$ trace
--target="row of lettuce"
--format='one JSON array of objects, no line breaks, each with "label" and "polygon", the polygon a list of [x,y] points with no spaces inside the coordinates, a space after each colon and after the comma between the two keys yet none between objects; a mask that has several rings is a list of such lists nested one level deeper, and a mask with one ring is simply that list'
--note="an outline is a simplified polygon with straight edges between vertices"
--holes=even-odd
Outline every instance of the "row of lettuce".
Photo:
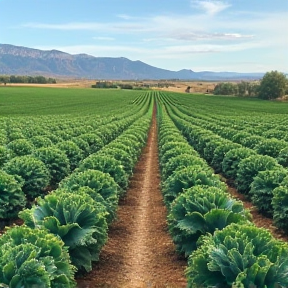
[{"label": "row of lettuce", "polygon": [[[193,111],[178,106],[177,108],[180,117],[202,128],[212,132],[220,136],[225,139],[229,140],[242,146],[254,150],[257,154],[266,155],[276,159],[278,163],[288,168],[288,121],[287,116],[279,115],[276,117],[271,115],[262,117],[262,121],[261,122],[259,116],[255,119],[261,123],[250,122],[250,125],[246,122],[240,122],[234,119],[220,119],[211,115],[208,116],[203,113],[193,113]],[[277,121],[272,121],[272,117],[277,118]]]},{"label": "row of lettuce", "polygon": [[31,202],[36,197],[45,194],[47,189],[52,189],[57,186],[60,181],[67,176],[78,167],[79,163],[89,155],[94,153],[106,145],[118,136],[141,115],[144,113],[150,100],[146,97],[142,97],[141,101],[135,105],[128,111],[121,114],[98,118],[93,121],[93,117],[74,118],[57,116],[52,119],[34,117],[28,119],[24,118],[8,119],[2,120],[0,134],[8,136],[1,138],[3,145],[0,145],[0,180],[1,186],[0,209],[0,219],[8,219],[16,217],[18,212]]},{"label": "row of lettuce", "polygon": [[[187,130],[187,122],[182,122],[173,112],[172,105],[161,92],[158,96],[158,138],[162,189],[165,203],[168,210],[168,224],[170,233],[178,251],[188,257],[188,265],[186,272],[188,287],[258,287],[288,287],[288,244],[274,239],[270,232],[264,229],[256,227],[252,222],[252,216],[243,206],[242,202],[231,197],[228,192],[227,187],[209,166],[210,162],[203,160],[200,150],[194,149],[178,129],[185,131],[184,124]],[[222,143],[218,141],[216,147],[220,147]],[[201,135],[200,131],[196,128],[197,135]]]},{"label": "row of lettuce", "polygon": [[[239,134],[244,135],[244,132],[237,133],[232,137],[227,137],[226,130],[231,131],[234,129],[223,126],[215,131],[211,127],[215,124],[211,124],[202,125],[193,118],[182,112],[177,107],[177,105],[170,105],[169,109],[171,117],[177,126],[196,150],[214,169],[216,173],[221,173],[227,178],[234,181],[230,184],[235,186],[239,192],[245,194],[252,202],[257,207],[260,212],[269,217],[273,217],[274,225],[288,233],[288,172],[287,168],[288,158],[288,142],[282,141],[275,139],[266,139],[261,136],[252,136],[245,139],[247,144],[251,138],[263,139],[255,146],[244,146],[242,141],[237,141]],[[282,142],[280,146],[276,145],[277,142]]]},{"label": "row of lettuce", "polygon": [[[124,196],[128,183],[128,179],[132,175],[134,166],[145,144],[151,120],[153,103],[149,95],[137,113],[132,116],[117,122],[117,127],[129,121],[115,139],[101,146],[79,161],[74,170],[68,175],[61,179],[56,189],[44,196],[36,198],[32,206],[19,212],[19,217],[24,221],[24,225],[8,228],[0,238],[0,287],[75,287],[75,273],[84,273],[92,269],[92,261],[99,261],[99,254],[108,237],[108,227],[115,218],[119,199]],[[14,177],[14,183],[19,183],[17,179],[6,171],[5,177]],[[110,135],[108,130],[102,137]],[[18,156],[12,159],[19,157],[32,157],[30,156]]]}]

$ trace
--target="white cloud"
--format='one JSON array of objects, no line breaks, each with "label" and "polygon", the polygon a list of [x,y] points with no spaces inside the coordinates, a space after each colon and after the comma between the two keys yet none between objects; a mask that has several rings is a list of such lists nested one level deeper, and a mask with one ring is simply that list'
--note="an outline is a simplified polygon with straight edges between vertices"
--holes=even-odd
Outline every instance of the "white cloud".
[{"label": "white cloud", "polygon": [[172,39],[187,41],[192,41],[203,40],[207,41],[220,40],[239,40],[250,39],[254,38],[254,35],[247,34],[233,33],[214,33],[193,31],[189,31],[185,32],[180,31],[175,33],[170,33],[169,37]]},{"label": "white cloud", "polygon": [[91,38],[95,40],[99,40],[102,41],[100,40],[107,41],[113,41],[116,39],[112,37],[105,37],[99,36],[97,37],[93,37]]},{"label": "white cloud", "polygon": [[191,0],[191,6],[205,11],[205,13],[212,16],[230,7],[232,5],[222,2],[224,1],[218,1],[200,0]]}]

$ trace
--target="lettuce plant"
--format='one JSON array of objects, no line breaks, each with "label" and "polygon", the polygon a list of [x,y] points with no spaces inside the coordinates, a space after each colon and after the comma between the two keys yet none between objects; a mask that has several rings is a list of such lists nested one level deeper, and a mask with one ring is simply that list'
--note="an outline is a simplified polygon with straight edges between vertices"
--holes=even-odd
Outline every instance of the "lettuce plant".
[{"label": "lettuce plant", "polygon": [[22,189],[26,196],[27,196],[28,200],[32,200],[36,197],[42,195],[43,191],[48,185],[51,177],[49,172],[44,163],[40,160],[30,155],[24,156],[19,156],[12,159],[3,166],[3,170],[10,174],[14,176],[18,182],[18,179],[22,185]]},{"label": "lettuce plant", "polygon": [[284,230],[286,234],[287,232],[288,234],[288,176],[286,176],[286,178],[282,181],[281,185],[273,190],[272,206],[273,208],[273,221],[276,227],[277,227]]},{"label": "lettuce plant", "polygon": [[83,172],[76,172],[71,174],[60,182],[59,188],[64,189],[71,191],[75,191],[79,190],[79,188],[83,187],[87,187],[92,189],[96,194],[100,194],[104,199],[105,201],[107,211],[109,214],[107,217],[108,224],[112,222],[116,215],[116,209],[118,204],[119,194],[119,187],[114,180],[109,174],[101,172],[102,171],[88,169]]},{"label": "lettuce plant", "polygon": [[129,154],[123,150],[118,148],[114,148],[113,145],[113,143],[111,143],[111,144],[107,146],[100,150],[98,154],[106,156],[106,155],[110,155],[117,160],[120,161],[120,162],[123,167],[125,171],[129,176],[132,175],[133,167],[134,169],[134,164],[133,160]]},{"label": "lettuce plant", "polygon": [[203,186],[199,185],[188,189],[177,197],[172,203],[168,216],[168,224],[169,230],[177,249],[180,253],[184,253],[187,258],[197,247],[196,244],[200,236],[210,233],[213,234],[216,229],[220,230],[232,223],[245,223],[251,219],[250,213],[244,209],[242,202],[232,199],[228,193],[216,187]]},{"label": "lettuce plant", "polygon": [[6,130],[5,129],[1,129],[1,126],[0,128],[0,146],[1,144],[0,148],[2,145],[6,145],[8,141],[7,134]]},{"label": "lettuce plant", "polygon": [[8,162],[10,159],[14,157],[13,151],[11,150],[5,146],[0,146],[0,166],[4,165],[4,163]]},{"label": "lettuce plant", "polygon": [[104,154],[100,155],[96,153],[97,154],[92,154],[86,158],[80,163],[79,167],[79,171],[84,171],[88,169],[98,170],[109,174],[114,180],[122,189],[123,192],[127,189],[128,185],[128,176],[123,167],[120,161],[117,160],[108,154],[106,155]]},{"label": "lettuce plant", "polygon": [[164,167],[169,160],[170,159],[181,154],[189,154],[193,156],[198,156],[199,158],[199,154],[187,143],[181,143],[185,145],[176,144],[178,145],[173,147],[175,148],[171,148],[165,151],[160,158],[160,163],[161,167]]},{"label": "lettuce plant", "polygon": [[79,163],[83,158],[84,157],[82,151],[74,142],[70,141],[62,141],[64,142],[59,142],[56,146],[57,148],[61,150],[65,153],[69,160],[70,169],[73,171],[78,165]]},{"label": "lettuce plant", "polygon": [[252,155],[253,155],[257,154],[252,149],[246,148],[242,147],[244,148],[238,148],[229,150],[225,155],[222,162],[222,170],[225,176],[229,178],[235,179],[237,176],[238,166],[241,160],[242,160]]},{"label": "lettuce plant", "polygon": [[68,193],[62,190],[57,190],[43,198],[38,198],[36,204],[31,209],[27,209],[19,213],[20,218],[22,218],[27,226],[34,229],[46,229],[50,232],[60,237],[68,248],[72,263],[75,266],[79,269],[88,271],[92,270],[92,261],[98,261],[100,252],[107,239],[107,225],[105,217],[105,213],[101,204],[97,204],[86,192]]},{"label": "lettuce plant", "polygon": [[55,184],[60,182],[63,178],[67,176],[70,172],[69,160],[64,152],[54,147],[43,148],[45,147],[37,149],[36,149],[33,154],[36,158],[42,161],[48,169],[51,176],[51,184]]},{"label": "lettuce plant", "polygon": [[10,228],[5,234],[0,237],[0,286],[15,288],[47,287],[48,288],[66,288],[75,287],[74,274],[76,270],[74,266],[71,265],[69,255],[63,241],[54,235],[44,230],[29,228],[23,225]]},{"label": "lettuce plant", "polygon": [[[194,150],[186,141],[184,142],[180,140],[179,142],[179,137],[178,135],[177,141],[168,142],[168,140],[166,140],[162,146],[159,146],[160,153],[160,157],[161,161],[162,162],[166,163],[169,159],[172,156],[164,156],[166,153],[167,152],[171,150],[175,150],[173,155],[176,156],[180,154],[176,151],[182,151],[182,153],[188,152],[188,151],[190,152]],[[199,154],[196,152],[195,150],[195,154]]]},{"label": "lettuce plant", "polygon": [[8,174],[5,172],[0,170],[0,218],[11,218],[16,217],[19,211],[24,207],[26,203],[26,199],[25,195],[21,189],[21,185],[17,182],[13,176]]},{"label": "lettuce plant", "polygon": [[214,151],[213,160],[212,158],[211,164],[215,171],[215,173],[218,173],[222,171],[222,162],[227,152],[233,149],[240,148],[241,148],[241,145],[237,144],[227,140],[227,142],[226,143],[222,143],[222,145],[218,146]]},{"label": "lettuce plant", "polygon": [[33,144],[35,148],[42,148],[52,146],[53,143],[52,142],[48,137],[44,136],[34,136],[30,138],[30,140]]},{"label": "lettuce plant", "polygon": [[256,176],[251,184],[251,188],[249,192],[252,202],[258,209],[260,211],[264,214],[269,216],[273,216],[272,198],[273,200],[273,190],[278,187],[279,187],[284,178],[288,175],[288,171],[283,168],[279,168],[281,169],[276,169],[261,171]]},{"label": "lettuce plant", "polygon": [[171,175],[177,170],[179,170],[188,166],[194,165],[198,165],[202,166],[207,165],[205,161],[201,158],[200,157],[184,153],[186,154],[180,154],[169,159],[168,162],[163,165],[162,174],[163,179],[167,178]]},{"label": "lettuce plant", "polygon": [[263,139],[263,137],[256,135],[252,135],[254,136],[246,137],[242,139],[240,144],[241,144],[246,147],[252,149],[254,149],[256,145],[258,145]]},{"label": "lettuce plant", "polygon": [[34,148],[34,146],[28,140],[24,139],[17,139],[15,140],[14,140],[9,143],[8,142],[7,148],[8,148],[13,151],[14,155],[17,156],[22,156],[31,154]]},{"label": "lettuce plant", "polygon": [[260,154],[265,155],[272,156],[270,157],[276,158],[278,157],[281,150],[287,147],[287,142],[275,139],[276,138],[271,138],[273,139],[265,139],[263,140],[254,147],[255,151]]},{"label": "lettuce plant", "polygon": [[104,145],[103,141],[99,135],[92,133],[87,133],[79,136],[77,137],[84,140],[88,143],[89,147],[89,154],[95,153],[100,150],[103,146]]},{"label": "lettuce plant", "polygon": [[281,150],[280,151],[278,157],[276,159],[280,165],[284,166],[284,167],[288,168],[288,145],[287,147]]},{"label": "lettuce plant", "polygon": [[243,139],[247,138],[247,137],[251,136],[251,134],[245,131],[241,131],[237,133],[232,137],[232,139],[231,140],[236,143],[241,144],[242,144]]},{"label": "lettuce plant", "polygon": [[165,204],[169,207],[172,202],[179,194],[183,192],[183,190],[194,186],[201,185],[213,186],[225,190],[226,186],[220,179],[217,175],[213,174],[213,170],[208,166],[192,165],[194,166],[188,166],[176,171],[163,182],[163,189],[162,189],[164,196],[164,200]]},{"label": "lettuce plant", "polygon": [[286,141],[288,140],[288,136],[286,131],[283,130],[272,129],[265,131],[262,135],[263,137],[268,138],[274,138]]},{"label": "lettuce plant", "polygon": [[225,144],[226,142],[227,141],[218,137],[217,137],[215,138],[214,138],[206,144],[206,145],[203,152],[204,157],[206,161],[207,161],[210,165],[212,161],[214,156],[214,151],[219,147]]},{"label": "lettuce plant", "polygon": [[240,193],[248,194],[249,190],[255,176],[261,171],[270,170],[276,168],[281,168],[281,167],[274,158],[264,155],[253,155],[240,161],[238,168],[237,174],[236,181],[237,188]]},{"label": "lettuce plant", "polygon": [[69,140],[72,141],[74,143],[82,150],[83,158],[88,156],[90,152],[90,150],[88,142],[81,138],[81,136],[77,136],[79,137],[73,137]]},{"label": "lettuce plant", "polygon": [[226,227],[222,230],[217,231],[212,235],[208,235],[201,238],[198,243],[201,246],[190,255],[186,272],[188,283],[188,288],[201,287],[235,287],[248,288],[253,287],[262,288],[287,287],[288,283],[288,244],[274,239],[268,230],[251,225],[231,224]]}]

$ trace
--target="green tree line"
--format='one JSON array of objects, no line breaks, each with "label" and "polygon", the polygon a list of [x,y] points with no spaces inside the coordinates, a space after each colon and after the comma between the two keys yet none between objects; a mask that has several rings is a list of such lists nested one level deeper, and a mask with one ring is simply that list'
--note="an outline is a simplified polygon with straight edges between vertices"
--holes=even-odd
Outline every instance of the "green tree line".
[{"label": "green tree line", "polygon": [[47,78],[43,76],[30,76],[12,75],[0,75],[0,83],[5,83],[3,84],[10,83],[27,83],[46,84],[54,84],[56,83],[56,79],[52,78]]},{"label": "green tree line", "polygon": [[213,93],[215,95],[233,95],[240,96],[257,97],[263,99],[268,99],[266,100],[274,99],[288,95],[288,79],[284,74],[277,71],[270,71],[272,72],[267,72],[259,82],[254,82],[242,81],[238,83],[234,83],[228,82],[218,83],[215,87]]}]

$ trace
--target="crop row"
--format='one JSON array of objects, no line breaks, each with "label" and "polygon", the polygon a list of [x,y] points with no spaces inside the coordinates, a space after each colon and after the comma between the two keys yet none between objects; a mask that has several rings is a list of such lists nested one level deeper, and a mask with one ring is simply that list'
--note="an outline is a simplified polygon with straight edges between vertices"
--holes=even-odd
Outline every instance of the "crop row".
[{"label": "crop row", "polygon": [[286,212],[288,208],[287,202],[288,196],[288,171],[273,158],[267,155],[259,154],[255,150],[244,147],[238,143],[225,139],[211,131],[191,123],[191,121],[183,120],[180,112],[175,113],[176,109],[170,105],[167,107],[172,119],[188,140],[189,142],[210,165],[214,168],[217,173],[221,172],[226,177],[233,179],[238,191],[248,196],[252,202],[261,212],[267,216],[273,217],[276,226],[288,232],[288,228],[287,224],[288,216]]},{"label": "crop row", "polygon": [[[288,166],[288,142],[283,140],[285,140],[284,136],[287,137],[287,131],[280,131],[275,129],[264,132],[259,132],[262,136],[257,135],[255,131],[256,129],[251,130],[246,128],[244,124],[240,131],[234,128],[236,126],[228,122],[216,122],[214,118],[207,116],[202,116],[206,118],[205,120],[189,115],[180,111],[184,109],[173,106],[171,108],[174,114],[178,116],[182,119],[188,122],[193,123],[194,127],[200,127],[205,130],[210,131],[223,138],[231,141],[253,150],[258,154],[270,156],[276,159],[278,163],[286,167]],[[280,140],[282,134],[282,140]],[[271,138],[272,134],[274,137]]]},{"label": "crop row", "polygon": [[[0,164],[3,168],[0,171],[1,189],[0,206],[0,218],[9,219],[15,217],[22,208],[36,197],[45,194],[47,190],[57,186],[60,181],[78,167],[80,161],[81,161],[89,155],[96,152],[114,139],[119,135],[137,119],[148,110],[150,100],[143,97],[147,100],[138,107],[136,111],[130,111],[122,116],[121,115],[105,118],[94,123],[90,120],[90,125],[83,126],[83,121],[74,122],[70,124],[68,129],[64,123],[54,122],[54,125],[50,123],[49,129],[54,130],[54,143],[45,134],[36,136],[29,138],[26,130],[25,138],[16,139],[0,147]],[[57,135],[59,131],[66,137],[60,137]],[[37,139],[37,143],[30,140]]]},{"label": "crop row", "polygon": [[78,167],[69,175],[60,181],[58,188],[44,197],[38,197],[31,208],[22,211],[18,214],[24,221],[24,225],[9,228],[0,239],[0,286],[9,287],[31,287],[35,285],[39,287],[75,287],[74,275],[76,271],[81,272],[90,271],[92,267],[92,261],[98,261],[100,252],[107,239],[108,226],[115,218],[119,198],[123,196],[128,184],[128,180],[132,173],[135,164],[145,143],[151,120],[152,110],[151,98],[147,97],[142,115],[138,113],[134,116],[138,119],[121,133],[117,138],[80,161]]},{"label": "crop row", "polygon": [[[288,267],[288,245],[273,238],[270,232],[264,229],[255,227],[251,222],[252,217],[248,211],[244,209],[242,202],[231,198],[226,186],[194,149],[189,144],[176,127],[166,111],[169,111],[169,105],[158,104],[158,119],[159,151],[163,196],[168,209],[168,220],[169,230],[178,251],[188,257],[188,266],[186,273],[189,287],[287,287],[288,283],[287,277]],[[165,103],[165,96],[158,99],[160,103]]]}]

